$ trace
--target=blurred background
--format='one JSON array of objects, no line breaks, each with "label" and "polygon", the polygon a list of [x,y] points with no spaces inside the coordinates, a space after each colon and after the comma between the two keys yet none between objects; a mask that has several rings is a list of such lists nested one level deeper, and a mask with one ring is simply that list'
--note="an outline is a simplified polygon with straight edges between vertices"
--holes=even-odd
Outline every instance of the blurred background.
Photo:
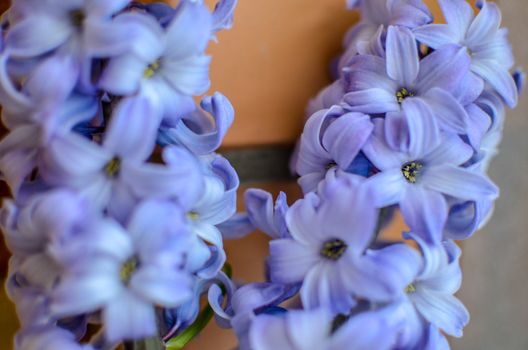
[{"label": "blurred background", "polygon": [[[224,151],[248,148],[291,147],[302,130],[304,111],[307,101],[321,88],[329,83],[328,62],[340,52],[342,38],[347,29],[358,20],[358,13],[345,11],[345,0],[239,0],[233,30],[219,33],[219,44],[211,43],[209,51],[213,58],[211,73],[212,91],[220,91],[230,99],[236,110],[235,122],[224,143]],[[518,109],[508,113],[501,153],[492,163],[491,176],[501,189],[494,216],[488,225],[468,241],[462,243],[464,281],[459,297],[469,309],[472,319],[465,331],[464,338],[452,341],[452,348],[458,350],[495,349],[528,350],[528,199],[528,99],[525,95],[520,98]],[[263,279],[262,265],[267,252],[267,240],[263,235],[255,234],[241,240],[226,243],[229,260],[234,269],[234,276],[237,280],[247,282]],[[528,70],[528,8],[526,0],[499,0],[503,15],[503,25],[510,28],[510,35],[518,65]],[[228,350],[236,347],[236,341],[230,331],[217,328],[214,322],[188,348],[198,350]],[[1,290],[0,296],[0,350],[11,349],[11,338],[18,327],[13,308]],[[240,195],[246,187],[261,187],[276,194],[281,190],[287,192],[290,204],[301,195],[294,181],[286,182],[247,183],[240,189]],[[4,248],[0,248],[0,274],[4,277],[8,254]],[[432,7],[436,16],[441,19],[435,0],[423,0]],[[0,0],[0,12],[9,6],[8,0]],[[402,224],[396,222],[391,230],[397,233]]]}]

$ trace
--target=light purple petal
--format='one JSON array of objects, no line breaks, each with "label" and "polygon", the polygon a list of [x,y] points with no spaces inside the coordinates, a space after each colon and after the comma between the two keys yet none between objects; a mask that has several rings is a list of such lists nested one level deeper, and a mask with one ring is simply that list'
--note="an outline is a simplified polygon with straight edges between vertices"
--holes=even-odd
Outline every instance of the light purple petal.
[{"label": "light purple petal", "polygon": [[108,17],[125,8],[129,4],[130,0],[88,0],[86,5],[88,10],[92,13],[98,16],[104,17],[108,16]]},{"label": "light purple petal", "polygon": [[450,165],[443,165],[439,166],[431,167],[423,174],[423,179],[424,185],[431,189],[459,199],[468,200],[477,200],[488,197],[496,198],[499,192],[498,188],[486,177],[470,170]]},{"label": "light purple petal", "polygon": [[138,252],[148,258],[155,254],[163,245],[163,241],[168,241],[168,238],[181,231],[181,226],[183,226],[185,221],[183,211],[176,205],[172,203],[160,200],[145,200],[136,207],[127,225],[127,229],[132,240]]},{"label": "light purple petal", "polygon": [[[106,261],[99,260],[91,262],[92,266],[104,269],[97,273],[93,272],[87,275],[81,277],[63,278],[61,282],[54,290],[52,296],[52,303],[50,307],[52,313],[59,316],[72,316],[84,313],[96,311],[112,300],[120,293],[121,287],[117,268],[114,262]],[[111,274],[113,269],[116,275]]]},{"label": "light purple petal", "polygon": [[373,129],[373,125],[368,115],[356,113],[348,113],[338,118],[328,127],[323,136],[322,143],[326,150],[327,149],[334,160],[342,169],[346,169],[350,165],[361,149],[370,135]]},{"label": "light purple petal", "polygon": [[[214,130],[201,133],[195,131],[188,127],[184,120],[180,121],[173,130],[172,134],[178,142],[182,143],[194,153],[200,155],[207,154],[216,150],[220,145],[224,136],[234,120],[234,111],[233,107],[227,98],[220,93],[216,92],[213,96],[207,96],[202,99],[201,106],[203,110],[211,114],[214,119],[215,126]],[[204,114],[203,116],[210,120],[210,117]]]},{"label": "light purple petal", "polygon": [[430,106],[419,98],[406,98],[402,104],[402,108],[405,113],[409,134],[409,146],[407,151],[410,157],[415,160],[423,156],[428,150],[433,149],[440,143],[440,131],[432,110]]},{"label": "light purple petal", "polygon": [[118,156],[128,161],[141,162],[147,159],[151,154],[154,148],[156,141],[157,131],[161,122],[161,115],[147,98],[140,96],[134,96],[121,101],[113,113],[111,120],[104,138],[103,147]]},{"label": "light purple petal", "polygon": [[42,174],[46,180],[51,183],[62,184],[66,183],[72,186],[79,187],[85,186],[93,178],[103,174],[103,169],[106,163],[111,160],[113,155],[103,148],[76,134],[58,136],[52,141],[43,153],[43,157],[44,161],[41,166]]},{"label": "light purple petal", "polygon": [[364,90],[350,92],[344,95],[343,100],[346,104],[345,109],[355,112],[360,112],[368,114],[376,114],[394,111],[398,111],[400,107],[396,98],[396,92],[390,92],[380,88],[372,88]]},{"label": "light purple petal", "polygon": [[341,265],[345,261],[341,261],[336,264],[331,262],[321,262],[310,270],[306,276],[300,291],[300,295],[304,309],[312,309],[320,307],[328,308],[335,313],[344,313],[351,309],[355,303],[350,292],[350,289],[345,286],[343,275],[347,273],[347,269]]},{"label": "light purple petal", "polygon": [[202,53],[205,49],[211,37],[212,31],[212,17],[205,5],[186,1],[179,4],[176,16],[167,29],[167,39],[168,45],[166,55],[175,58],[187,57]]},{"label": "light purple petal", "polygon": [[465,110],[459,102],[449,93],[439,88],[432,88],[421,98],[426,102],[429,109],[433,112],[438,124],[443,130],[464,135],[468,127],[468,116]]},{"label": "light purple petal", "polygon": [[461,79],[459,86],[453,91],[448,91],[454,97],[458,100],[461,105],[465,107],[469,104],[474,103],[481,95],[484,89],[484,80],[471,71],[469,71],[465,78]]},{"label": "light purple petal", "polygon": [[286,220],[288,228],[293,238],[299,242],[308,245],[316,245],[322,243],[319,238],[320,232],[320,228],[318,224],[318,219],[316,215],[316,207],[320,201],[318,196],[314,193],[308,194],[302,199],[294,203],[290,208],[286,215]]},{"label": "light purple petal", "polygon": [[288,334],[287,329],[284,324],[284,320],[278,317],[264,314],[256,318],[252,324],[249,333],[251,347],[255,350],[267,350],[282,349],[287,350],[294,349]]},{"label": "light purple petal", "polygon": [[79,75],[79,68],[78,64],[72,56],[56,54],[42,61],[30,75],[24,87],[28,94],[43,108],[47,104],[58,104],[63,102],[70,94],[76,85]]},{"label": "light purple petal", "polygon": [[481,143],[487,131],[490,129],[492,121],[488,114],[475,104],[471,104],[465,107],[469,117],[468,124],[468,138],[470,142],[474,149],[480,149]]},{"label": "light purple petal", "polygon": [[39,131],[37,126],[29,124],[14,129],[5,136],[0,143],[0,169],[3,179],[11,189],[13,195],[17,195],[22,184],[25,179],[37,165],[37,158],[39,143]]},{"label": "light purple petal", "polygon": [[415,285],[421,289],[425,288],[429,290],[449,294],[454,294],[459,290],[462,280],[462,274],[459,260],[461,253],[460,249],[453,241],[447,241],[439,245],[431,246],[422,241],[420,244],[424,257],[425,267]]},{"label": "light purple petal", "polygon": [[138,90],[147,64],[133,54],[125,54],[118,57],[111,59],[106,67],[98,84],[100,88],[117,95],[128,95],[132,94]]},{"label": "light purple petal", "polygon": [[342,240],[348,244],[349,249],[360,255],[372,241],[377,221],[378,213],[370,199],[370,194],[365,183],[355,175],[337,177],[336,179],[328,178],[322,184],[319,189],[321,199],[321,203],[317,211],[316,218],[318,224],[317,228],[320,232],[318,236],[324,241],[337,238]]},{"label": "light purple petal", "polygon": [[317,188],[320,182],[324,179],[326,173],[322,172],[312,172],[314,173],[310,173],[300,176],[297,181],[299,185],[302,189],[303,193],[306,194],[310,192],[316,191]]},{"label": "light purple petal", "polygon": [[52,50],[63,44],[73,33],[73,28],[69,25],[67,21],[52,17],[31,15],[15,25],[8,31],[5,44],[10,54],[15,56],[28,57],[34,57],[43,54]]},{"label": "light purple petal", "polygon": [[187,151],[181,148],[172,146],[164,148],[163,155],[164,159],[167,164],[166,166],[158,164],[149,163],[145,164],[132,164],[125,161],[122,165],[123,180],[132,188],[134,193],[140,197],[176,198],[183,207],[189,209],[201,197],[203,189],[203,181],[199,166],[195,158]]},{"label": "light purple petal", "polygon": [[[129,49],[134,41],[133,35],[135,28],[129,23],[125,23],[122,21],[102,21],[99,19],[88,18],[85,19],[83,30],[83,43],[89,57],[103,58],[114,57],[118,55],[121,55]],[[101,1],[105,0],[97,0]]]},{"label": "light purple petal", "polygon": [[[16,88],[8,72],[8,55],[0,55],[0,101],[4,110],[3,115],[8,111],[13,112],[18,114],[21,111],[25,111],[31,108],[32,103],[30,99]],[[11,127],[13,126],[8,124],[5,116],[2,116],[3,121],[6,126]]]},{"label": "light purple petal", "polygon": [[441,135],[441,139],[437,147],[432,150],[423,157],[423,160],[432,165],[441,164],[461,165],[470,159],[473,154],[473,151],[470,146],[463,141],[458,135],[445,133]]},{"label": "light purple petal", "polygon": [[336,80],[335,82],[321,90],[316,97],[309,101],[306,111],[306,116],[308,117],[320,110],[330,108],[331,106],[339,104],[342,98],[345,93],[343,83],[341,80]]},{"label": "light purple petal", "polygon": [[[90,256],[99,255],[104,255],[115,260],[116,265],[128,259],[134,252],[134,248],[127,232],[118,224],[112,220],[100,220],[90,226],[86,234],[90,239],[87,241],[78,237],[57,237],[55,242],[48,248],[51,254],[64,265],[67,266],[74,264],[71,268],[75,269],[84,268],[74,263],[82,257],[87,260]],[[102,260],[101,264],[105,264],[112,265],[111,261],[106,262]],[[114,268],[111,265],[108,269]],[[61,239],[66,241],[62,243]],[[81,263],[85,263],[84,259]]]},{"label": "light purple petal", "polygon": [[490,60],[474,60],[471,66],[471,70],[481,77],[492,86],[503,99],[510,108],[514,108],[517,104],[518,100],[518,92],[514,80],[507,70],[501,67],[497,62]]},{"label": "light purple petal", "polygon": [[387,310],[390,306],[384,309],[383,308],[378,311],[367,311],[353,316],[333,334],[331,344],[328,348],[328,350],[356,349],[361,350],[369,350],[373,349],[380,350],[385,350],[394,349],[397,335],[400,327],[394,326],[398,324],[391,319],[397,319],[398,312]]},{"label": "light purple petal", "polygon": [[248,212],[249,218],[254,225],[256,227],[272,237],[278,238],[278,233],[275,225],[273,199],[270,193],[259,189],[248,189],[244,194],[244,200],[246,211]]},{"label": "light purple petal", "polygon": [[410,30],[404,27],[389,26],[387,33],[386,50],[387,74],[394,80],[400,83],[401,87],[410,88],[418,75],[419,69],[419,64],[418,49],[415,37]]},{"label": "light purple petal", "polygon": [[381,88],[389,92],[396,92],[399,87],[400,89],[399,83],[389,78],[387,74],[386,65],[387,65],[386,60],[380,57],[369,55],[356,55],[352,60],[350,66],[344,69],[344,87],[347,92],[375,88]]},{"label": "light purple petal", "polygon": [[472,51],[472,60],[493,60],[502,67],[508,70],[512,68],[515,62],[512,50],[512,45],[508,38],[509,33],[507,28],[500,28],[492,37],[485,41],[478,43],[468,48]]},{"label": "light purple petal", "polygon": [[396,168],[380,172],[371,177],[366,181],[366,185],[368,185],[372,196],[372,200],[378,208],[386,207],[400,202],[406,185],[405,179],[400,169]]},{"label": "light purple petal", "polygon": [[176,307],[181,305],[190,299],[192,295],[191,282],[190,277],[175,271],[165,271],[154,266],[140,267],[138,271],[134,273],[130,281],[130,289],[144,300],[146,300],[158,306],[169,307]]},{"label": "light purple petal", "polygon": [[373,133],[370,138],[364,146],[363,151],[369,160],[380,170],[385,170],[399,168],[407,161],[409,160],[407,155],[401,152],[392,150],[385,139],[384,131],[385,124],[384,120],[376,119],[374,122],[375,128]]},{"label": "light purple petal", "polygon": [[474,16],[473,10],[468,2],[464,0],[439,0],[439,3],[447,23],[451,26],[453,34],[458,42],[464,38]]},{"label": "light purple petal", "polygon": [[164,30],[154,17],[140,12],[128,12],[118,16],[113,20],[115,25],[119,26],[119,30],[128,30],[128,43],[133,53],[144,62],[150,65],[162,56],[167,44]]},{"label": "light purple petal", "polygon": [[392,1],[386,5],[390,8],[391,14],[391,18],[390,23],[396,25],[407,27],[411,29],[432,22],[433,20],[433,16],[425,3],[420,0],[408,0],[406,1]]},{"label": "light purple petal", "polygon": [[324,130],[325,122],[330,118],[339,116],[339,114],[334,115],[333,111],[337,109],[341,112],[341,108],[333,108],[331,109],[318,111],[307,120],[302,134],[300,140],[300,146],[296,168],[296,170],[300,176],[314,172],[320,172],[325,169],[326,165],[331,162],[331,158],[321,141]]},{"label": "light purple petal", "polygon": [[405,287],[413,281],[417,275],[420,269],[420,256],[411,248],[403,244],[395,244],[379,250],[369,250],[362,256],[355,259],[354,266],[345,276],[348,286],[355,294],[368,300],[385,301],[390,300],[402,294]]},{"label": "light purple petal", "polygon": [[225,29],[231,29],[233,21],[234,11],[237,5],[237,0],[219,0],[215,6],[214,11],[212,15],[212,31],[215,32]]},{"label": "light purple petal", "polygon": [[415,91],[422,95],[434,87],[438,87],[448,91],[453,91],[457,88],[459,83],[467,74],[471,61],[466,49],[457,45],[447,45],[423,58],[420,64],[420,71],[417,80]]},{"label": "light purple petal", "polygon": [[126,339],[139,339],[154,336],[157,330],[156,321],[156,313],[153,305],[130,292],[124,291],[115,298],[110,301],[103,310],[102,316],[105,328],[106,339],[111,343]]},{"label": "light purple petal", "polygon": [[329,312],[323,308],[310,311],[300,311],[288,313],[285,324],[285,328],[287,328],[290,340],[294,343],[295,349],[312,349],[320,345],[318,343],[328,337],[331,321]]},{"label": "light purple petal", "polygon": [[148,98],[155,103],[155,106],[160,108],[163,112],[163,124],[173,128],[183,117],[193,112],[196,108],[196,104],[192,96],[180,93],[171,86],[163,77],[155,75],[147,81],[143,81],[140,93]]},{"label": "light purple petal", "polygon": [[461,337],[463,328],[469,321],[469,314],[467,310],[464,306],[458,299],[451,295],[429,291],[420,291],[420,293],[413,294],[412,298],[416,307],[423,316],[430,322],[435,325],[449,335],[456,337]]},{"label": "light purple petal", "polygon": [[[448,207],[446,200],[442,194],[422,187],[418,183],[409,185],[400,204],[400,208],[405,221],[412,231],[423,236],[429,243],[435,243],[440,241],[442,236],[442,232],[447,219]],[[420,181],[425,182],[423,178]]]},{"label": "light purple petal", "polygon": [[417,40],[426,45],[434,49],[437,49],[445,45],[453,43],[457,43],[457,39],[453,34],[450,26],[443,24],[430,24],[414,29],[413,32]]},{"label": "light purple petal", "polygon": [[477,45],[490,39],[499,28],[501,21],[501,14],[500,10],[496,4],[491,2],[485,2],[482,8],[471,24],[468,30],[466,39],[470,46]]},{"label": "light purple petal", "polygon": [[309,271],[313,269],[322,259],[319,253],[320,247],[313,245],[308,246],[289,239],[282,239],[278,240],[274,240],[270,242],[270,256],[268,262],[272,281],[285,284],[301,282]]},{"label": "light purple petal", "polygon": [[212,58],[208,56],[200,56],[196,55],[173,61],[171,60],[163,60],[159,72],[169,83],[173,88],[185,94],[192,95],[199,95],[205,92],[210,87],[209,72],[209,66]]}]

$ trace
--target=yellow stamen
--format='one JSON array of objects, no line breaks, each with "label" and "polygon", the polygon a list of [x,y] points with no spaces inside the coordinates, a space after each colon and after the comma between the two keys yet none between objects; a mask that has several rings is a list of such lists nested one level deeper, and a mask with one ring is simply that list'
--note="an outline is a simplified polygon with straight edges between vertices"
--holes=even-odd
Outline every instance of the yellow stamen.
[{"label": "yellow stamen", "polygon": [[115,157],[107,163],[104,168],[104,170],[106,174],[109,178],[114,178],[119,175],[119,174],[121,167],[121,162],[120,158],[116,157]]},{"label": "yellow stamen", "polygon": [[196,220],[199,219],[199,214],[196,212],[192,211],[187,213],[187,217],[192,220]]},{"label": "yellow stamen", "polygon": [[147,79],[152,77],[160,67],[160,62],[161,61],[157,60],[156,61],[148,65],[144,72],[144,77],[147,78]]},{"label": "yellow stamen", "polygon": [[133,274],[137,269],[138,265],[138,260],[134,257],[129,259],[122,265],[120,272],[120,278],[121,280],[125,285],[129,283],[131,278]]},{"label": "yellow stamen", "polygon": [[320,251],[320,255],[327,259],[336,261],[344,254],[347,249],[347,246],[345,242],[339,239],[334,239],[332,240],[326,241]]},{"label": "yellow stamen", "polygon": [[403,175],[406,180],[410,183],[416,183],[421,169],[423,168],[423,164],[417,161],[413,161],[404,164],[401,169]]},{"label": "yellow stamen", "polygon": [[405,88],[401,88],[396,94],[397,100],[399,104],[403,103],[403,100],[408,97],[413,97],[414,95],[415,94],[409,91],[409,90]]},{"label": "yellow stamen", "polygon": [[410,294],[410,293],[414,293],[416,290],[415,286],[413,284],[409,284],[405,289],[405,293]]}]

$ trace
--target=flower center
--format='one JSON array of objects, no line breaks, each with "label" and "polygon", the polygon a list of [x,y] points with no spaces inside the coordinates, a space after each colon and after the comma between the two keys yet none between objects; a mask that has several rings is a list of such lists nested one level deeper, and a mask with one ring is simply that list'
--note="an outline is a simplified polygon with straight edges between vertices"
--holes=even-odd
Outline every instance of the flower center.
[{"label": "flower center", "polygon": [[415,286],[412,283],[410,284],[404,289],[405,293],[410,294],[415,292],[416,290]]},{"label": "flower center", "polygon": [[326,241],[320,251],[320,255],[325,258],[331,260],[335,261],[339,259],[343,255],[347,249],[347,246],[345,242],[339,239],[334,239],[332,240]]},{"label": "flower center", "polygon": [[121,266],[120,274],[120,278],[123,284],[128,285],[132,276],[137,269],[139,264],[137,257],[133,257],[129,259]]},{"label": "flower center", "polygon": [[422,168],[423,168],[423,164],[417,161],[413,161],[404,164],[401,169],[403,175],[407,182],[412,183],[416,183],[418,177]]},{"label": "flower center", "polygon": [[403,103],[404,99],[405,99],[408,97],[413,97],[414,95],[414,93],[410,91],[406,88],[401,88],[400,90],[396,92],[396,97],[399,104]]},{"label": "flower center", "polygon": [[199,218],[200,217],[198,213],[194,211],[191,211],[187,213],[187,217],[192,220],[198,220]]},{"label": "flower center", "polygon": [[160,67],[160,62],[161,61],[157,60],[156,61],[148,65],[143,74],[146,79],[151,78],[157,71]]},{"label": "flower center", "polygon": [[79,9],[75,9],[77,10],[72,10],[69,14],[71,24],[76,28],[81,28],[83,25],[86,18],[86,15],[83,10]]},{"label": "flower center", "polygon": [[104,168],[105,174],[106,172],[107,177],[112,178],[114,178],[118,176],[121,168],[121,160],[119,157],[115,157],[107,163]]},{"label": "flower center", "polygon": [[329,170],[337,166],[337,163],[334,161],[332,161],[328,163],[325,167],[326,170]]}]

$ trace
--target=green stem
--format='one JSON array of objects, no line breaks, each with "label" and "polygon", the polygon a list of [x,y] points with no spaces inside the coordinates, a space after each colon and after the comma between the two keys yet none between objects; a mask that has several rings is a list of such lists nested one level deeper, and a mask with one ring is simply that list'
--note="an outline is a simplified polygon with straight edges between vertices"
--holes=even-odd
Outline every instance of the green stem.
[{"label": "green stem", "polygon": [[[194,338],[204,329],[211,320],[214,315],[214,312],[208,304],[201,312],[193,324],[179,335],[173,338],[166,343],[166,350],[181,350]],[[232,277],[232,268],[230,264],[226,263],[223,268],[223,272],[230,278]],[[222,291],[225,296],[226,290],[222,285]]]},{"label": "green stem", "polygon": [[213,310],[210,306],[206,306],[202,311],[193,324],[178,336],[172,339],[166,343],[166,350],[181,350],[195,337],[205,328],[212,318],[214,314]]}]

